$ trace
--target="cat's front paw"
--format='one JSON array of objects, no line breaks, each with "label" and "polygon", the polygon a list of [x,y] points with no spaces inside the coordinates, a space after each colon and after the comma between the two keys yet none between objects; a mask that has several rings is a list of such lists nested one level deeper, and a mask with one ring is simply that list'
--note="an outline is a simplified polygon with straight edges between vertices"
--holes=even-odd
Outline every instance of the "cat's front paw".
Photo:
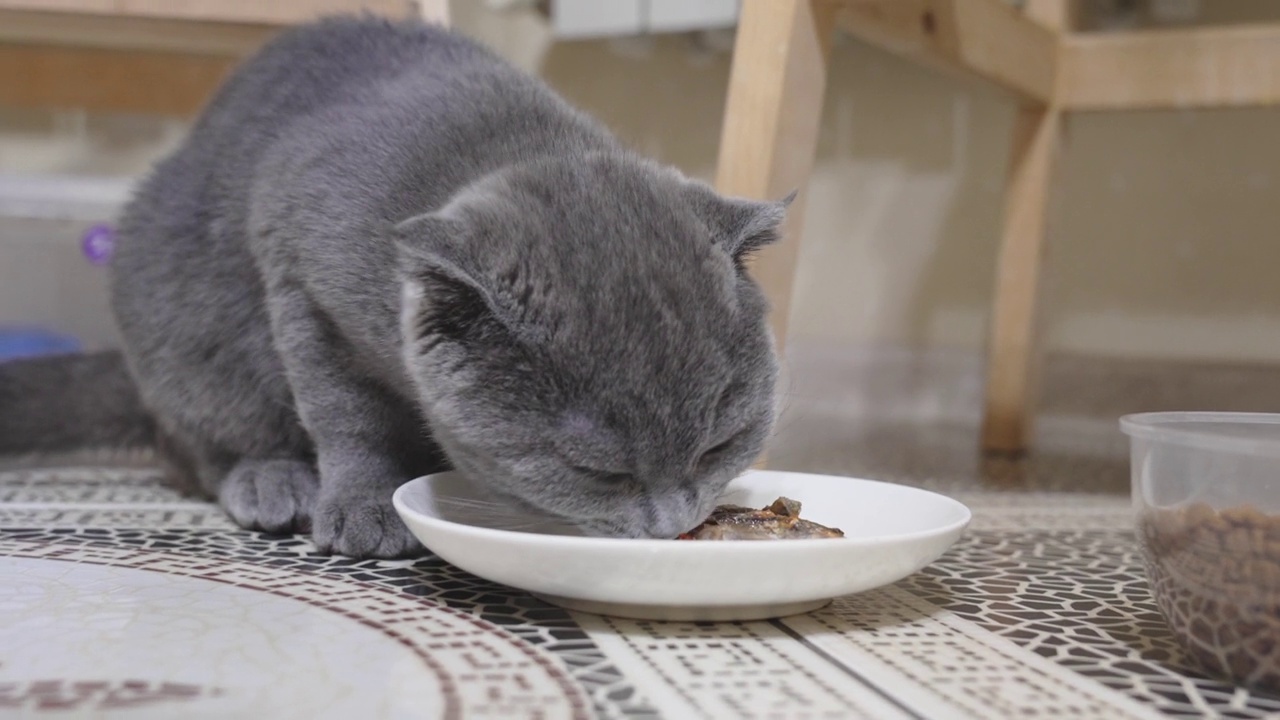
[{"label": "cat's front paw", "polygon": [[219,502],[237,524],[245,528],[276,533],[305,532],[310,525],[311,515],[317,494],[318,482],[314,468],[308,462],[286,459],[240,459],[225,477],[219,490]]},{"label": "cat's front paw", "polygon": [[312,539],[321,551],[356,558],[401,558],[422,554],[425,550],[404,524],[394,509],[390,494],[366,492],[356,493],[322,493],[314,511]]}]

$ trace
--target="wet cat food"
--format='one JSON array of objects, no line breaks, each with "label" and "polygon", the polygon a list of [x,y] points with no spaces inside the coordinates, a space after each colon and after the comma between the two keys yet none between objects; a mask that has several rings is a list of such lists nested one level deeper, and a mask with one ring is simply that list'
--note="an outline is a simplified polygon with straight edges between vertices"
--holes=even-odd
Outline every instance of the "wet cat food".
[{"label": "wet cat food", "polygon": [[1248,506],[1218,511],[1202,503],[1174,510],[1149,511],[1140,518],[1139,531],[1152,592],[1166,621],[1192,655],[1208,670],[1249,686],[1280,690],[1280,516],[1268,515]]},{"label": "wet cat food", "polygon": [[734,505],[722,505],[717,507],[707,520],[692,530],[679,536],[680,540],[760,540],[838,538],[845,536],[841,530],[827,527],[800,517],[801,503],[783,496],[770,505],[760,510]]}]

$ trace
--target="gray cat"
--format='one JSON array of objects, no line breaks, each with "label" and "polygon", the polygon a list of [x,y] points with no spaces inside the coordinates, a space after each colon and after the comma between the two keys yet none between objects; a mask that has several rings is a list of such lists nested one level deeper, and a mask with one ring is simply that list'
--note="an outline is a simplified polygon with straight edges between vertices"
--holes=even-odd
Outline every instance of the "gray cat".
[{"label": "gray cat", "polygon": [[306,532],[326,551],[359,557],[396,557],[421,550],[394,512],[390,495],[406,479],[452,466],[502,499],[556,516],[604,537],[672,537],[706,517],[726,483],[758,457],[773,421],[776,366],[762,293],[744,271],[744,256],[777,238],[787,203],[724,199],[705,185],[629,153],[605,129],[477,44],[440,28],[366,18],[333,18],[285,32],[245,64],[217,93],[181,148],[157,166],[123,213],[112,269],[111,303],[125,342],[122,354],[21,362],[0,367],[0,452],[63,449],[78,445],[154,441],[174,469],[213,497],[245,528]]}]

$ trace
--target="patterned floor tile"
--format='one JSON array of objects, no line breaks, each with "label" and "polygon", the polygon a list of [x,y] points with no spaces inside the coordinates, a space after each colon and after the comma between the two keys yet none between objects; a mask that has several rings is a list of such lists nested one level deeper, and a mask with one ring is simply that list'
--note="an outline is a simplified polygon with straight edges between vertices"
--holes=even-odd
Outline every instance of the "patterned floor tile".
[{"label": "patterned floor tile", "polygon": [[1264,718],[1280,712],[1280,698],[1239,690],[1224,682],[1204,677],[1172,636],[1151,598],[1132,530],[1109,529],[973,531],[940,561],[898,585],[912,594],[1013,642],[1039,656],[1176,718]]},{"label": "patterned floor tile", "polygon": [[[0,604],[21,620],[43,619],[48,632],[49,592],[32,600],[43,600],[22,612],[20,595],[32,593],[32,565],[54,583],[45,586],[62,597],[56,607],[65,611],[67,589],[75,585],[76,567],[86,565],[145,571],[142,580],[132,577],[97,579],[97,600],[81,599],[89,618],[105,626],[72,635],[78,650],[72,654],[56,653],[50,669],[73,675],[73,681],[86,682],[84,673],[117,671],[84,655],[106,650],[112,667],[128,665],[132,656],[145,655],[152,672],[163,675],[171,670],[154,662],[184,650],[183,637],[193,646],[208,645],[207,639],[243,630],[253,617],[245,611],[260,606],[265,598],[286,598],[298,606],[315,607],[373,629],[388,642],[408,648],[437,686],[433,697],[421,697],[423,713],[449,718],[527,716],[532,709],[542,717],[578,720],[592,716],[587,695],[555,658],[542,649],[494,626],[475,615],[367,583],[356,574],[322,574],[225,558],[214,564],[197,554],[142,552],[121,545],[43,543],[7,539],[0,542],[0,553],[9,558],[0,568]],[[282,699],[278,685],[293,677],[290,668],[281,668],[279,680],[263,687],[260,678],[217,671],[230,657],[241,656],[233,668],[262,657],[231,648],[209,658],[209,668],[223,680],[215,704],[219,712],[298,712],[288,702],[307,707],[309,716],[350,717],[358,706],[339,711],[329,703],[347,700],[339,693],[322,705],[305,705],[312,695],[325,695],[331,685],[350,682],[349,675],[364,678],[360,653],[376,643],[349,638],[326,626],[317,632],[316,619],[289,633],[274,627],[296,616],[297,610],[284,609],[270,615],[271,623],[256,622],[242,644],[265,633],[282,632],[269,646],[332,640],[342,646],[347,663],[332,663],[327,675],[308,679]],[[206,612],[215,618],[221,608],[187,604],[189,615],[174,614],[177,626],[158,633],[110,632],[117,622],[139,627],[168,608],[149,584],[157,578],[182,578],[255,591],[248,599],[231,600],[233,622],[203,629],[190,624]],[[50,678],[21,676],[32,666],[32,636],[19,624],[0,636],[11,635],[0,646],[13,654],[0,670],[0,707],[38,710],[43,699],[39,686]],[[198,587],[183,589],[203,602],[216,592]],[[49,574],[50,561],[67,566],[55,576]],[[393,715],[413,711],[414,707],[384,708]],[[388,665],[388,673],[405,666],[402,660]],[[93,584],[83,587],[86,596],[93,595]]]},{"label": "patterned floor tile", "polygon": [[[1080,448],[1028,461],[980,462],[946,430],[860,444],[818,470],[894,480],[950,493],[974,509],[974,521],[966,537],[940,560],[895,586],[840,600],[818,613],[774,622],[707,624],[647,623],[567,613],[513,590],[474,577],[431,556],[412,561],[357,561],[320,555],[306,538],[247,532],[234,527],[216,507],[174,493],[148,467],[28,467],[0,473],[0,556],[198,578],[209,572],[237,587],[269,593],[291,583],[338,615],[378,618],[378,632],[407,634],[462,685],[449,702],[517,717],[685,718],[1021,717],[1038,707],[1062,717],[1280,717],[1280,699],[1244,691],[1200,675],[1173,640],[1150,599],[1133,538],[1126,466],[1105,443],[1082,439]],[[16,665],[0,657],[0,709],[69,703],[77,707],[164,707],[183,698],[226,703],[225,689],[184,678],[138,676],[33,684],[9,672]],[[494,688],[485,684],[518,667],[533,681]],[[436,617],[447,619],[440,628],[471,628],[475,637],[440,639]],[[0,573],[13,570],[13,562],[0,558]]]},{"label": "patterned floor tile", "polygon": [[[248,576],[260,585],[274,578],[281,582],[295,582],[304,575],[322,582],[344,583],[354,588],[343,600],[358,604],[344,609],[360,617],[379,607],[402,607],[409,618],[413,607],[421,614],[445,607],[504,637],[510,637],[556,661],[590,702],[597,717],[653,717],[653,712],[633,686],[564,611],[515,591],[475,578],[433,557],[415,561],[359,561],[318,555],[310,541],[292,537],[276,537],[240,531],[126,529],[93,527],[73,529],[7,529],[0,533],[0,556],[51,557],[66,561],[118,563],[159,572],[181,571],[184,563],[238,585]],[[375,590],[376,603],[361,598]],[[0,657],[0,682],[3,678],[4,663]]]},{"label": "patterned floor tile", "polygon": [[830,608],[807,615],[776,621],[804,642],[824,651],[834,660],[898,698],[920,717],[974,718],[1035,716],[1048,707],[1063,716],[1101,720],[1160,717],[1156,711],[1072,674],[1017,645],[937,607],[897,586],[837,600]]}]

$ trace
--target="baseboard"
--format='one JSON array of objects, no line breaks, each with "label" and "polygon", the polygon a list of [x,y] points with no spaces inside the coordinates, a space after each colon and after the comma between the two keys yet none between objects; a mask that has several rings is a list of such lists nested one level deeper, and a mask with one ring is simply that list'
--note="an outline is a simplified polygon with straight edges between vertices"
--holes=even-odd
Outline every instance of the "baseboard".
[{"label": "baseboard", "polygon": [[[807,413],[888,421],[977,425],[981,420],[985,367],[982,353],[959,349],[930,349],[857,345],[804,338],[791,339],[784,362],[783,405],[802,405]],[[1206,410],[1252,412],[1280,412],[1280,365],[1157,359],[1128,359],[1062,354],[1049,355],[1041,374],[1037,416],[1053,421],[1113,419],[1126,413],[1183,410]]]},{"label": "baseboard", "polygon": [[96,177],[65,175],[39,175],[0,173],[0,217],[35,219],[73,220],[91,222],[112,221],[130,196],[135,179],[130,177]]}]

